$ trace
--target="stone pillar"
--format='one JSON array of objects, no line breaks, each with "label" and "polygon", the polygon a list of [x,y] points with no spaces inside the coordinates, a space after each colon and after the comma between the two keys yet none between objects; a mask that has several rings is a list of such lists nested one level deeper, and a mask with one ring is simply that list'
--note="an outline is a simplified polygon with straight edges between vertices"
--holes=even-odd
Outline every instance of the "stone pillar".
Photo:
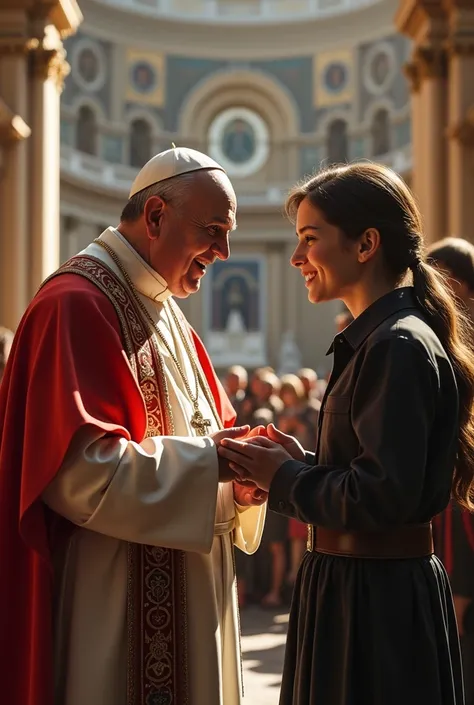
[{"label": "stone pillar", "polygon": [[44,37],[31,52],[30,94],[32,98],[31,115],[32,136],[31,141],[30,180],[32,187],[31,193],[30,234],[30,254],[29,293],[32,298],[42,281],[60,265],[59,204],[60,166],[60,108],[59,101],[64,79],[69,70],[61,40],[55,27],[47,26]]},{"label": "stone pillar", "polygon": [[412,59],[407,71],[414,85],[413,114],[413,187],[418,200],[424,224],[425,239],[429,243],[447,235],[447,152],[446,137],[448,92],[446,62],[446,41],[449,27],[446,16],[446,7],[451,0],[400,0],[395,20],[396,28],[413,41]]},{"label": "stone pillar", "polygon": [[447,210],[446,205],[447,183],[447,151],[446,147],[447,101],[446,62],[445,52],[439,47],[418,47],[414,53],[414,60],[419,78],[419,88],[416,101],[419,101],[414,128],[414,154],[415,184],[420,190],[419,203],[423,218],[425,238],[428,244],[447,236]]},{"label": "stone pillar", "polygon": [[[15,136],[14,130],[9,139],[4,139],[3,170],[0,182],[0,324],[15,330],[28,302],[28,184],[29,173],[28,164],[28,140],[20,139],[21,135]],[[0,55],[0,94],[17,121],[23,122],[23,136],[27,137],[30,131],[23,120],[28,114],[28,61],[25,47],[15,45],[3,46]]]},{"label": "stone pillar", "polygon": [[422,156],[423,130],[425,117],[423,113],[423,103],[420,90],[421,84],[420,68],[418,63],[412,61],[404,66],[404,70],[405,74],[409,81],[411,90],[411,112],[412,134],[412,162],[413,166],[411,187],[421,209],[423,209],[426,201],[425,189],[425,183],[422,172],[423,161]]},{"label": "stone pillar", "polygon": [[449,77],[450,81],[449,104],[449,234],[474,241],[474,84],[474,29],[468,41],[451,41],[449,49]]}]

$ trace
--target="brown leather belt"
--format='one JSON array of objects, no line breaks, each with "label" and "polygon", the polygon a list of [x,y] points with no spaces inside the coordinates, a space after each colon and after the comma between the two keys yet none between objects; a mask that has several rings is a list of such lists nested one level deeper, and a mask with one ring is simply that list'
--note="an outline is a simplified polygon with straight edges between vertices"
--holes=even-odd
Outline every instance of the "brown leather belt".
[{"label": "brown leather belt", "polygon": [[308,525],[308,533],[307,550],[337,556],[382,559],[397,559],[414,558],[428,556],[433,553],[433,540],[431,523],[416,525],[406,525],[390,530],[378,532],[360,531],[339,531]]}]

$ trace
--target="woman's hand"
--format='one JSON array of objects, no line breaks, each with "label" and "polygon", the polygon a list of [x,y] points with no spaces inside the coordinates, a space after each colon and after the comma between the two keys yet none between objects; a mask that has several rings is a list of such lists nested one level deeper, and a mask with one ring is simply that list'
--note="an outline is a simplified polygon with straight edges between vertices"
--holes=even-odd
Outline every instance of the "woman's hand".
[{"label": "woman's hand", "polygon": [[269,439],[281,445],[293,459],[303,462],[306,462],[305,452],[302,446],[297,439],[280,431],[272,424],[267,426],[266,430]]},{"label": "woman's hand", "polygon": [[293,457],[281,445],[263,436],[258,436],[247,441],[237,441],[229,439],[223,439],[218,449],[218,454],[227,460],[231,469],[244,480],[251,480],[260,488],[268,492],[272,481],[277,471],[281,465]]},{"label": "woman's hand", "polygon": [[243,481],[234,481],[234,499],[236,503],[243,507],[256,506],[261,506],[268,500],[268,492],[261,489],[252,481]]}]

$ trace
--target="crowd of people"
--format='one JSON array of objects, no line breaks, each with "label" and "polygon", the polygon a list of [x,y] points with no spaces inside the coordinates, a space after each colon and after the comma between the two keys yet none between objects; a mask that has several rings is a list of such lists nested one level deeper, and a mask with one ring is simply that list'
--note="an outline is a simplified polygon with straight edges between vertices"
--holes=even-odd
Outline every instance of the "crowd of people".
[{"label": "crowd of people", "polygon": [[[314,370],[307,368],[299,370],[296,374],[285,374],[279,377],[271,367],[257,368],[250,376],[242,366],[233,366],[228,370],[223,383],[237,414],[237,424],[254,426],[262,425],[267,426],[272,423],[283,432],[297,438],[304,447],[313,448],[315,441],[320,407],[326,384],[326,380],[320,380]],[[238,552],[236,558],[240,607],[244,606],[249,600],[258,601],[263,607],[276,608],[283,605],[291,592],[306,544],[307,526],[295,519],[290,519],[268,511],[260,550],[254,556],[246,556]]]}]

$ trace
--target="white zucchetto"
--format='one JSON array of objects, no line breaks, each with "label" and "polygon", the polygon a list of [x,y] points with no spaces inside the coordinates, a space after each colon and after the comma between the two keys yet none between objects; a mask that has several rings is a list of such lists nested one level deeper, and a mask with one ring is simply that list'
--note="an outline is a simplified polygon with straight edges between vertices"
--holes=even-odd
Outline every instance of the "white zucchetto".
[{"label": "white zucchetto", "polygon": [[216,169],[225,173],[225,170],[216,162],[208,156],[196,150],[185,148],[173,147],[173,148],[160,153],[151,158],[143,167],[135,178],[130,191],[129,198],[144,189],[154,184],[174,177],[183,174],[200,170],[212,170]]}]

